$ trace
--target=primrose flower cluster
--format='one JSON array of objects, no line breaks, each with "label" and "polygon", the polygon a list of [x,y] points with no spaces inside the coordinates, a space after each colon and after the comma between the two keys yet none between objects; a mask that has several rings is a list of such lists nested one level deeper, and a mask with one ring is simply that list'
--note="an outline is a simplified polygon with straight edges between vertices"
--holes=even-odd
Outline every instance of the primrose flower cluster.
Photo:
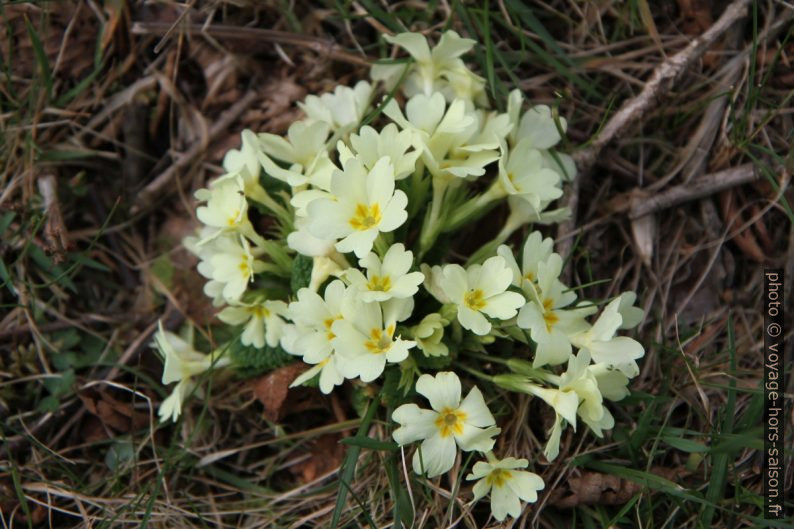
[{"label": "primrose flower cluster", "polygon": [[[520,228],[564,220],[568,210],[552,206],[576,171],[570,156],[556,150],[567,123],[545,104],[524,108],[521,92],[511,91],[503,112],[490,109],[483,79],[472,72],[460,58],[476,44],[448,30],[431,50],[424,36],[408,32],[384,39],[410,55],[409,61],[373,65],[371,79],[318,96],[310,95],[299,105],[306,117],[291,124],[285,136],[243,131],[241,149],[229,151],[222,163],[226,173],[196,193],[201,230],[184,244],[201,259],[197,269],[207,280],[204,291],[220,309],[218,319],[237,330],[240,344],[261,351],[280,349],[308,366],[292,385],[314,384],[326,395],[349,380],[355,385],[381,383],[389,373],[398,373],[401,403],[392,413],[394,442],[413,447],[412,464],[416,473],[432,479],[453,469],[459,450],[482,455],[469,472],[475,501],[490,494],[493,517],[520,516],[522,502],[535,502],[544,480],[527,470],[529,461],[508,456],[500,459],[493,452],[500,429],[485,399],[496,388],[538,397],[555,411],[544,452],[548,461],[558,457],[562,431],[583,424],[599,437],[615,423],[606,403],[626,397],[630,378],[636,376],[643,346],[618,332],[636,326],[643,316],[631,291],[600,304],[578,298],[576,291],[562,282],[563,260],[539,231],[530,231],[516,252],[506,243]],[[162,420],[175,419],[203,372],[233,364],[221,347],[207,355],[197,352],[189,341],[160,328],[155,344],[165,359],[163,383],[179,382],[159,410]],[[464,370],[478,376],[486,392],[472,385],[464,398],[459,372]],[[498,206],[507,211],[507,216],[487,215]],[[512,341],[512,358],[500,353]],[[425,397],[429,410],[411,401]],[[488,364],[489,373],[470,367]]]}]

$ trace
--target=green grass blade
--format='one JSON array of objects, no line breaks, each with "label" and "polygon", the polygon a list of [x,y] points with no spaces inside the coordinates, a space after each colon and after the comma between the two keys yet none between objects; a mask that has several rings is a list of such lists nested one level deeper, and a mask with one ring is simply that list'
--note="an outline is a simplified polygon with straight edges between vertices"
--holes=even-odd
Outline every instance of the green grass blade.
[{"label": "green grass blade", "polygon": [[[353,479],[358,458],[361,451],[361,446],[350,446],[347,451],[343,462],[341,468],[339,479],[341,485],[339,489],[334,509],[330,526],[331,529],[337,529],[345,503],[348,494],[349,484]],[[365,437],[379,404],[377,399],[373,399],[370,403],[365,413],[358,431],[356,437],[363,438]]]},{"label": "green grass blade", "polygon": [[[715,514],[715,506],[724,496],[729,466],[734,459],[734,451],[726,451],[715,454],[712,459],[712,467],[710,483],[705,496],[706,502],[701,510],[700,521],[703,527],[711,527],[713,518]],[[725,435],[733,432],[736,395],[735,380],[734,376],[736,369],[736,356],[733,317],[730,313],[728,320],[728,351],[730,359],[730,378],[726,404],[724,410],[723,418],[719,433]]]},{"label": "green grass blade", "polygon": [[483,11],[483,35],[485,51],[485,63],[486,73],[492,97],[496,98],[496,84],[494,68],[494,44],[491,37],[491,27],[489,17],[490,9],[489,11],[488,0],[485,1]]},{"label": "green grass blade", "polygon": [[411,527],[413,523],[414,515],[413,509],[406,489],[400,485],[399,474],[399,456],[395,454],[386,459],[385,469],[394,504],[394,509],[395,527],[398,529]]},{"label": "green grass blade", "polygon": [[36,30],[30,22],[26,15],[24,18],[28,34],[31,40],[31,42],[46,90],[47,101],[51,100],[53,88],[53,83],[51,70],[49,66],[48,60],[41,41]]}]

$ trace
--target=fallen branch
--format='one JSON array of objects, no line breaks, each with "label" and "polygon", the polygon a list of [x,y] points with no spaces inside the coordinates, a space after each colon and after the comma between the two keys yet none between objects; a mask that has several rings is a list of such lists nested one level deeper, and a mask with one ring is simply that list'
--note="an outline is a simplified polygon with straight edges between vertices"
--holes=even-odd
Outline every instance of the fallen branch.
[{"label": "fallen branch", "polygon": [[[571,211],[571,218],[560,224],[557,232],[558,252],[565,257],[569,256],[573,240],[568,235],[576,228],[580,183],[587,178],[603,148],[644,115],[651,105],[669,91],[689,66],[698,59],[713,45],[715,41],[739,19],[743,17],[750,0],[734,0],[724,11],[721,17],[704,33],[691,41],[688,46],[668,59],[655,69],[650,79],[639,94],[625,102],[617,113],[613,115],[589,146],[573,154],[578,170],[578,174],[569,189],[568,198],[565,204]],[[571,268],[567,268],[566,275],[570,276]],[[570,277],[565,278],[570,281]]]},{"label": "fallen branch", "polygon": [[607,209],[612,213],[628,213],[631,219],[636,219],[690,201],[705,197],[733,187],[757,180],[761,176],[753,163],[749,163],[740,166],[704,175],[697,179],[687,183],[671,187],[660,193],[656,193],[643,189],[636,189],[616,196],[608,202]]},{"label": "fallen branch", "polygon": [[640,94],[625,102],[620,109],[607,123],[589,146],[573,155],[578,167],[580,178],[586,176],[592,168],[602,149],[637,120],[662,96],[670,90],[681,75],[713,45],[715,41],[739,19],[743,17],[750,0],[734,0],[724,11],[721,17],[704,33],[691,41],[689,45],[656,68]]}]

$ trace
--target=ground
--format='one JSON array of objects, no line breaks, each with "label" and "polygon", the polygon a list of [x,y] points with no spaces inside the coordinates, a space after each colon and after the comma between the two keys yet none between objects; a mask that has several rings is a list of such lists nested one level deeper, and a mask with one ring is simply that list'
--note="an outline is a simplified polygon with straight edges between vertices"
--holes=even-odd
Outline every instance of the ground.
[{"label": "ground", "polygon": [[[335,511],[342,525],[386,527],[407,501],[401,454],[361,446],[354,477],[341,439],[356,432],[362,410],[343,397],[322,398],[308,389],[285,395],[290,366],[269,376],[214,378],[208,395],[192,403],[178,425],[158,425],[156,411],[167,390],[159,383],[162,363],[149,345],[159,319],[172,329],[189,320],[211,334],[214,320],[192,257],[178,243],[195,228],[193,191],[221,172],[220,161],[244,128],[281,134],[300,114],[296,101],[367,77],[368,63],[392,52],[380,35],[411,29],[434,39],[448,27],[481,43],[466,61],[489,82],[489,96],[502,108],[507,92],[517,86],[531,102],[552,105],[569,123],[565,149],[580,160],[580,179],[566,189],[566,200],[576,211],[574,222],[549,230],[572,262],[570,280],[589,298],[604,299],[624,290],[636,291],[647,316],[635,334],[647,349],[630,397],[612,407],[617,425],[604,440],[582,430],[564,435],[560,458],[550,464],[539,456],[550,416],[529,397],[495,412],[514,453],[529,457],[548,487],[511,527],[763,527],[761,465],[763,401],[763,269],[786,270],[785,297],[791,300],[794,236],[790,175],[792,170],[792,7],[784,2],[743,2],[737,18],[642,105],[648,82],[696,37],[717,26],[729,3],[720,0],[549,2],[299,2],[234,0],[138,2],[88,0],[41,3],[16,2],[0,6],[2,67],[0,129],[0,316],[0,514],[5,526],[327,527]],[[466,505],[471,496],[453,494],[461,482],[444,479],[411,484],[416,527],[483,527],[488,507]],[[631,100],[640,103],[616,131],[609,124]],[[388,440],[389,425],[376,420],[368,436]],[[350,490],[346,504],[336,507],[339,477]],[[785,488],[791,489],[793,472],[789,465]]]}]

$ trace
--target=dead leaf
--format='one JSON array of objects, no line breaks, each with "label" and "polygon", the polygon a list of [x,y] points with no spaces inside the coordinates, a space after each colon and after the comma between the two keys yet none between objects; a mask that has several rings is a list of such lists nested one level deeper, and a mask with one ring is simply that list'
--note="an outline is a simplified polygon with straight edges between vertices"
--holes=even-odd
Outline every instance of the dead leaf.
[{"label": "dead leaf", "polygon": [[685,346],[685,355],[690,358],[696,355],[703,347],[709,343],[718,332],[724,330],[728,315],[726,313],[720,320],[705,327],[698,336],[694,338]]},{"label": "dead leaf", "polygon": [[298,362],[274,370],[255,381],[253,388],[254,394],[264,407],[264,415],[270,421],[275,422],[288,413],[296,411],[296,406],[305,399],[291,398],[289,403],[285,404],[288,395],[292,392],[293,396],[306,388],[297,388],[290,390],[289,385],[302,373],[307,369],[305,364]]},{"label": "dead leaf", "polygon": [[238,86],[238,67],[239,61],[231,53],[223,53],[199,40],[191,42],[191,58],[201,67],[207,89],[206,94],[201,104],[201,108],[205,109],[213,105],[230,105],[241,96]]},{"label": "dead leaf", "polygon": [[[581,505],[623,505],[644,488],[638,483],[612,475],[594,472],[585,472],[580,475],[563,481],[557,489],[551,491],[549,502],[553,505],[562,508],[571,508]],[[652,467],[650,472],[669,480],[674,480],[688,474],[684,468],[670,469],[659,467]]]},{"label": "dead leaf", "polygon": [[310,454],[309,458],[291,468],[292,472],[300,477],[302,483],[308,483],[325,474],[339,468],[345,452],[345,447],[339,442],[342,437],[339,433],[334,433],[321,436],[308,443],[307,450]]},{"label": "dead leaf", "polygon": [[657,223],[654,215],[648,215],[631,221],[632,234],[636,245],[638,254],[642,261],[646,266],[650,267],[653,254]]},{"label": "dead leaf", "polygon": [[759,245],[751,230],[747,229],[734,233],[737,229],[745,224],[746,220],[737,203],[737,196],[734,189],[720,193],[720,200],[721,210],[723,219],[728,226],[729,232],[733,234],[732,240],[742,251],[747,257],[757,262],[762,263],[766,262],[766,255]]},{"label": "dead leaf", "polygon": [[753,223],[753,228],[766,255],[771,255],[774,250],[774,243],[760,214],[760,206],[756,202],[750,205],[750,210],[752,217],[759,219]]},{"label": "dead leaf", "polygon": [[65,261],[67,252],[72,246],[69,240],[69,234],[64,222],[58,198],[57,183],[57,176],[52,172],[47,172],[39,175],[36,181],[44,203],[44,214],[46,218],[44,229],[45,251],[53,256],[53,260],[57,265]]},{"label": "dead leaf", "polygon": [[663,56],[665,55],[664,51],[664,47],[653,17],[653,15],[647,0],[638,0],[637,4],[640,17],[649,35],[652,39]]},{"label": "dead leaf", "polygon": [[[105,430],[109,429],[116,433],[126,433],[143,428],[149,424],[149,418],[148,414],[137,410],[129,403],[117,400],[105,391],[90,388],[79,392],[78,396],[83,403],[86,410],[97,418]],[[97,429],[93,428],[83,433],[94,437],[98,435]]]},{"label": "dead leaf", "polygon": [[678,0],[680,15],[682,22],[682,29],[685,34],[695,36],[700,35],[712,25],[713,19],[711,13],[710,0]]},{"label": "dead leaf", "polygon": [[98,419],[95,415],[88,415],[83,422],[81,426],[81,434],[82,438],[85,443],[92,443],[105,440],[109,438],[108,431],[103,425],[102,421]]}]

